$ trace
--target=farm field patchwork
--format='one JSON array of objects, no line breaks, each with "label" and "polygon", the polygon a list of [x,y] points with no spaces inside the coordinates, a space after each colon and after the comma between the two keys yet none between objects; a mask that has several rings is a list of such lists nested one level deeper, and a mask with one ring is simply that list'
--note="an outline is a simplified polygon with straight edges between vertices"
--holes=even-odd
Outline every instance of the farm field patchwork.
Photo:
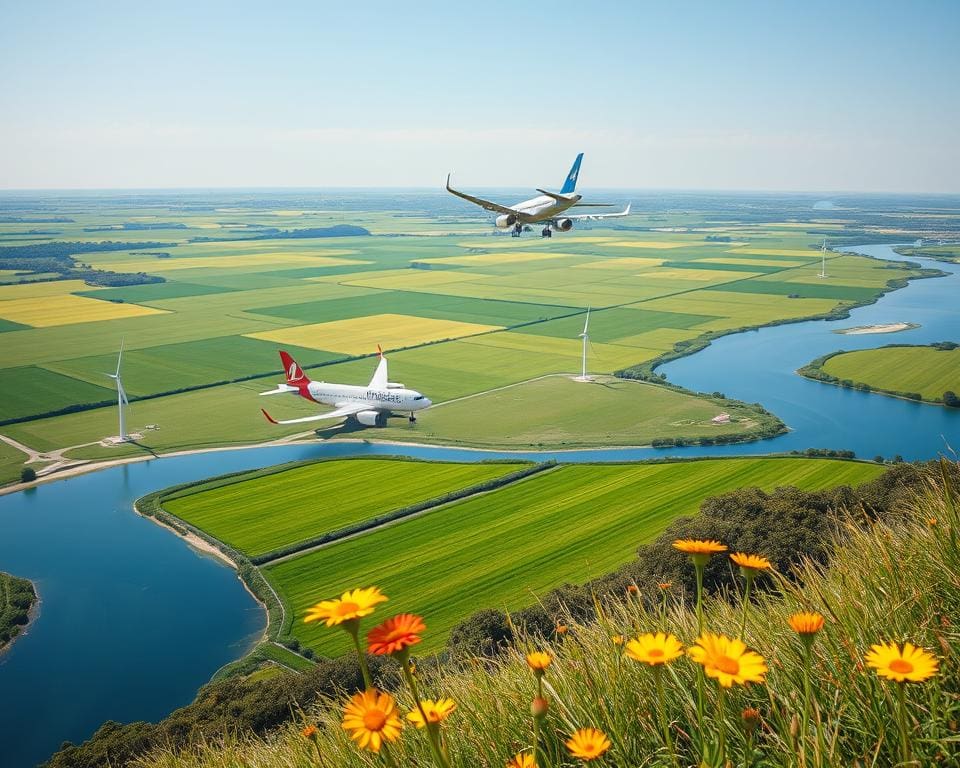
[{"label": "farm field patchwork", "polygon": [[841,353],[830,358],[821,366],[825,372],[842,380],[865,383],[875,388],[893,392],[920,393],[925,400],[940,399],[946,390],[960,394],[960,349],[942,350],[927,346],[908,346],[904,347],[887,347]]},{"label": "farm field patchwork", "polygon": [[197,492],[192,489],[163,503],[166,510],[248,555],[259,555],[367,520],[397,509],[442,496],[447,493],[508,474],[520,468],[519,464],[465,464],[422,462],[382,459],[364,459],[352,461],[323,461]]},{"label": "farm field patchwork", "polygon": [[0,302],[0,318],[33,327],[46,327],[131,318],[149,315],[162,314],[163,310],[132,304],[108,302],[67,294],[65,295],[50,295],[27,298],[7,299]]},{"label": "farm field patchwork", "polygon": [[296,344],[303,347],[327,350],[350,355],[366,354],[376,349],[379,343],[385,351],[401,347],[409,347],[442,340],[455,339],[499,330],[503,327],[386,313],[358,318],[299,326],[250,334],[249,337],[285,344]]},{"label": "farm field patchwork", "polygon": [[566,465],[496,490],[265,568],[264,572],[287,606],[291,632],[300,642],[321,654],[334,656],[349,651],[346,634],[301,621],[308,606],[359,586],[377,585],[390,597],[389,612],[413,612],[430,617],[422,651],[438,651],[454,624],[480,608],[516,609],[533,603],[538,595],[564,582],[582,582],[608,572],[629,560],[638,545],[656,537],[676,517],[695,513],[705,497],[753,484],[769,490],[786,484],[811,489],[866,482],[883,471],[879,465],[811,459],[734,459],[646,465]]}]

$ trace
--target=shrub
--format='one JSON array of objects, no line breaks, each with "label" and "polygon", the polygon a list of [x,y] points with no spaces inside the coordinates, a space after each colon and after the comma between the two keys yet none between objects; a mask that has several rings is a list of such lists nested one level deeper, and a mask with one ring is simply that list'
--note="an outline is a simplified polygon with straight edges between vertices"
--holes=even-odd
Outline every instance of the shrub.
[{"label": "shrub", "polygon": [[35,470],[31,467],[25,467],[21,470],[20,477],[20,481],[24,483],[33,482],[37,479],[37,475]]}]

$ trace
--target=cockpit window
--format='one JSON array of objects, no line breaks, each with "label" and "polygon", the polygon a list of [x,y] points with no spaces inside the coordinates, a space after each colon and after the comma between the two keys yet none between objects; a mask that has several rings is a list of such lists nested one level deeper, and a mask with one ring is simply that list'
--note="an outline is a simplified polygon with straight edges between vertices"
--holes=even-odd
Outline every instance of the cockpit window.
[{"label": "cockpit window", "polygon": [[424,399],[424,396],[422,395],[418,395],[413,398],[415,401]]}]

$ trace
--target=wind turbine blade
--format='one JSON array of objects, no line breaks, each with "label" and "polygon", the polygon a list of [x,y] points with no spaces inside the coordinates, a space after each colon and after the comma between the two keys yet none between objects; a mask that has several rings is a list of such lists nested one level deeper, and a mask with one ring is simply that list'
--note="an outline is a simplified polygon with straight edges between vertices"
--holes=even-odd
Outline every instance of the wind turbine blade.
[{"label": "wind turbine blade", "polygon": [[122,359],[123,345],[123,340],[121,340],[121,345],[120,350],[118,356],[116,372],[115,376],[119,377]]},{"label": "wind turbine blade", "polygon": [[590,309],[588,306],[587,315],[586,313],[585,323],[583,331],[583,335],[586,335],[588,330],[588,326],[590,317]]}]

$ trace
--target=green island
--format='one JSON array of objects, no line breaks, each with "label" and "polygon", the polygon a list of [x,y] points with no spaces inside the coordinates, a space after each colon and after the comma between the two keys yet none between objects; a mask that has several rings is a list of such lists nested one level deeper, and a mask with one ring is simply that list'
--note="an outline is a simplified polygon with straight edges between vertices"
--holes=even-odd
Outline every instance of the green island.
[{"label": "green island", "polygon": [[34,585],[31,581],[0,571],[0,652],[9,647],[30,621],[30,614],[35,605],[38,598]]},{"label": "green island", "polygon": [[431,633],[423,649],[440,650],[451,629],[479,606],[520,609],[564,582],[594,579],[628,562],[639,544],[653,540],[676,518],[695,513],[704,498],[750,485],[769,490],[786,484],[809,490],[864,483],[883,473],[883,466],[871,463],[813,458],[742,458],[604,465],[461,464],[366,458],[327,461],[258,471],[153,493],[137,502],[137,509],[180,531],[200,536],[231,558],[252,591],[268,606],[271,620],[267,638],[319,656],[337,657],[349,649],[345,637],[299,620],[311,604],[361,584],[390,583],[392,606],[397,611],[432,614]]},{"label": "green island", "polygon": [[834,352],[816,359],[797,371],[803,376],[830,384],[951,407],[960,407],[960,345],[954,342],[940,342],[929,345],[908,345],[894,344],[867,350]]},{"label": "green island", "polygon": [[[39,475],[80,464],[278,440],[355,439],[485,447],[501,446],[504,422],[510,448],[702,444],[762,439],[786,429],[773,413],[714,394],[689,392],[665,383],[653,370],[663,361],[694,352],[721,335],[770,324],[845,315],[849,309],[936,271],[829,250],[830,283],[817,279],[823,233],[840,243],[874,235],[857,221],[729,221],[720,236],[707,210],[672,213],[673,231],[658,231],[663,219],[654,213],[634,214],[630,229],[599,225],[550,239],[497,237],[473,216],[436,217],[389,210],[353,211],[345,229],[340,212],[242,207],[193,211],[161,198],[148,212],[126,201],[94,206],[78,198],[58,205],[57,235],[35,235],[27,223],[0,222],[0,386],[8,395],[0,405],[0,431],[33,454],[0,444],[0,482],[15,482],[28,459]],[[385,429],[357,429],[354,424],[276,427],[262,418],[258,393],[273,388],[281,376],[277,349],[287,349],[314,379],[363,384],[372,374],[378,342],[389,354],[391,379],[422,390],[436,404],[413,425],[398,417]],[[114,369],[121,337],[124,341],[123,382],[129,397],[126,425],[136,440],[118,445],[106,439],[117,432],[116,393],[103,373]],[[271,414],[280,419],[314,415],[317,405],[292,397],[270,399]],[[597,379],[591,386],[569,381],[581,366],[581,332],[588,307],[591,313],[587,368]],[[134,284],[106,286],[83,279],[87,267],[103,274],[127,275]]]},{"label": "green island", "polygon": [[952,243],[939,245],[905,246],[899,246],[894,249],[897,253],[909,257],[923,257],[930,258],[941,261],[952,262],[960,261],[960,243]]}]

